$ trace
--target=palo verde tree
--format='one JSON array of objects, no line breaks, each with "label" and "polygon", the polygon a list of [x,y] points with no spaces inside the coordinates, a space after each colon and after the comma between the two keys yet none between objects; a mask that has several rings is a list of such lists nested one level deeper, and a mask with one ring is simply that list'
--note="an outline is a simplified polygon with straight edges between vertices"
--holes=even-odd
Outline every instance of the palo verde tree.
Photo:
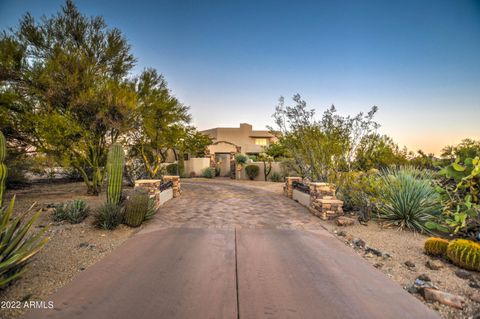
[{"label": "palo verde tree", "polygon": [[56,15],[36,21],[31,14],[25,14],[17,28],[0,36],[0,91],[12,93],[2,99],[15,128],[24,140],[38,152],[42,152],[51,156],[62,166],[74,168],[80,172],[91,194],[96,194],[100,192],[104,176],[108,147],[129,129],[129,117],[136,104],[136,96],[126,78],[135,61],[130,51],[130,46],[119,30],[107,28],[103,17],[88,17],[80,13],[72,1],[68,0]]},{"label": "palo verde tree", "polygon": [[147,173],[151,178],[156,177],[160,171],[161,165],[166,159],[169,150],[174,150],[180,139],[183,138],[185,127],[192,119],[188,113],[188,107],[184,105],[170,93],[164,78],[153,69],[146,69],[135,81],[134,85],[138,98],[138,104],[136,109],[134,125],[135,127],[134,131],[131,135],[132,153],[140,157]]}]

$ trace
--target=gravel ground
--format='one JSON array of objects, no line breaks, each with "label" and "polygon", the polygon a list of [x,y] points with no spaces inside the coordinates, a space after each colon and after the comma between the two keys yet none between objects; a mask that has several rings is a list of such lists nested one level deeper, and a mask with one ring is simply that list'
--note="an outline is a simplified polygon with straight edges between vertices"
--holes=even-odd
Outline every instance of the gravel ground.
[{"label": "gravel ground", "polygon": [[[22,212],[36,202],[36,212],[41,208],[44,212],[34,225],[33,229],[38,229],[50,224],[48,232],[50,240],[47,244],[33,259],[22,278],[0,292],[0,301],[29,301],[48,301],[48,296],[70,281],[80,272],[84,270],[105,256],[137,231],[121,224],[115,231],[98,230],[92,224],[94,218],[90,216],[82,223],[73,225],[66,222],[56,223],[52,222],[48,205],[78,198],[84,199],[93,213],[106,199],[105,194],[95,197],[86,195],[84,183],[55,183],[53,184],[36,184],[24,189],[7,192],[5,201],[9,201],[13,194],[17,194],[15,209],[16,214]],[[18,317],[27,309],[1,309],[0,318],[5,319]]]},{"label": "gravel ground", "polygon": [[[344,227],[339,227],[332,221],[323,221],[324,227],[336,234],[338,238],[354,249],[364,258],[406,289],[413,284],[416,278],[422,274],[427,274],[433,284],[442,291],[465,297],[467,301],[462,311],[436,302],[426,302],[420,294],[414,293],[417,298],[439,313],[444,318],[454,319],[467,318],[479,318],[480,314],[480,303],[473,301],[470,297],[480,293],[480,289],[468,286],[471,280],[458,277],[455,273],[459,268],[445,260],[437,259],[444,267],[438,270],[432,270],[426,267],[426,262],[435,259],[424,254],[423,246],[427,236],[421,234],[389,228],[383,228],[378,222],[370,221],[367,226],[356,223],[355,225]],[[389,254],[391,258],[386,259],[370,254],[365,254],[364,250],[358,248],[351,242],[357,238],[362,239],[368,246]],[[480,284],[480,274],[472,272],[473,280]],[[415,267],[410,268],[405,265],[406,260],[414,263]],[[342,234],[341,231],[347,234]]]}]

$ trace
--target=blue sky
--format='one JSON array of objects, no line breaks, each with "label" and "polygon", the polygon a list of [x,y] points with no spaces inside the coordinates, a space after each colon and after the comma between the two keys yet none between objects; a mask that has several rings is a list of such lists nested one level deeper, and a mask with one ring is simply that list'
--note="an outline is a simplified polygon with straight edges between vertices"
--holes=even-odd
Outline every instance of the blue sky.
[{"label": "blue sky", "polygon": [[[443,145],[456,143],[465,136],[480,139],[480,0],[364,1],[128,1],[102,1],[78,0],[76,5],[87,15],[103,15],[109,25],[120,28],[129,40],[138,59],[137,72],[148,66],[155,67],[165,75],[174,94],[183,102],[191,107],[195,125],[202,129],[218,126],[236,126],[241,122],[248,122],[260,129],[272,123],[271,116],[280,94],[288,98],[299,92],[319,114],[332,103],[344,114],[354,114],[376,105],[380,108],[377,119],[382,126],[380,131],[391,136],[402,146],[415,150],[419,148],[438,153]],[[0,1],[0,29],[16,25],[22,13],[29,11],[35,16],[55,13],[63,1],[30,0],[14,1]]]}]

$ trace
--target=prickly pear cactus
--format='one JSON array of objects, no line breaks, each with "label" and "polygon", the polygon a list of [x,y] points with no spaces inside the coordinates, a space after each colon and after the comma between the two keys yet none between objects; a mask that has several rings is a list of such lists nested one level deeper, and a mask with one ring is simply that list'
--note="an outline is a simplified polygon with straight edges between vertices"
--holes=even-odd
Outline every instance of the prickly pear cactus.
[{"label": "prickly pear cactus", "polygon": [[7,172],[7,166],[5,165],[6,151],[6,141],[4,136],[2,132],[0,132],[0,207],[2,206],[3,200],[3,195],[5,191],[6,186]]},{"label": "prickly pear cactus", "polygon": [[123,173],[124,163],[124,152],[122,146],[116,143],[111,146],[109,152],[107,162],[107,178],[108,182],[107,189],[107,201],[111,204],[117,205],[120,201],[122,190]]}]

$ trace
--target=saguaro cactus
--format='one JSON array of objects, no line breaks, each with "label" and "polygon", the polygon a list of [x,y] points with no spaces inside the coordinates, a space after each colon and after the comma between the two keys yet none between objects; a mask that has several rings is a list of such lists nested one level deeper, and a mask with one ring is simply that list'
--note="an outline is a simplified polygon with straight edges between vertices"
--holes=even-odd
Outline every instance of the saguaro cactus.
[{"label": "saguaro cactus", "polygon": [[6,151],[6,141],[4,136],[2,132],[0,132],[0,207],[2,206],[3,200],[3,195],[6,187],[7,171],[7,166],[5,165]]},{"label": "saguaro cactus", "polygon": [[107,201],[112,204],[117,205],[120,200],[122,189],[123,172],[124,164],[124,152],[122,146],[116,143],[111,146],[108,154],[107,165],[107,176],[108,180],[107,197]]}]

